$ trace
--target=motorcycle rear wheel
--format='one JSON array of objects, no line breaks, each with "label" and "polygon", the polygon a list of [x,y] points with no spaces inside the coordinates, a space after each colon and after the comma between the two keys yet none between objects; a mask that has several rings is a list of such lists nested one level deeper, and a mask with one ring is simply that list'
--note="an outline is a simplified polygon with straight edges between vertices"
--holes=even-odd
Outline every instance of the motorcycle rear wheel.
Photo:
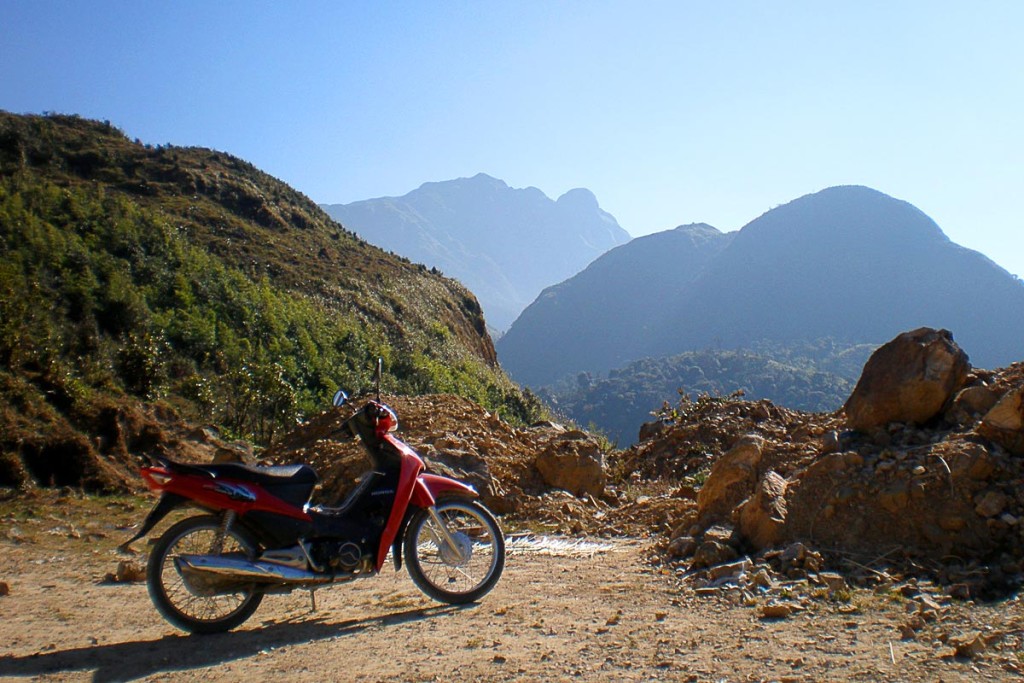
[{"label": "motorcycle rear wheel", "polygon": [[434,600],[451,604],[462,604],[477,601],[492,589],[502,575],[505,559],[505,546],[503,534],[494,516],[481,504],[473,500],[450,499],[437,502],[435,508],[458,548],[448,548],[427,509],[417,511],[409,522],[404,541],[404,551],[410,576],[419,589]]},{"label": "motorcycle rear wheel", "polygon": [[[190,633],[207,634],[228,631],[243,623],[252,615],[262,601],[263,594],[249,586],[230,593],[211,593],[191,584],[176,568],[173,561],[176,556],[183,554],[203,555],[216,551],[214,544],[222,524],[217,516],[203,515],[182,520],[166,531],[153,546],[147,566],[147,587],[155,606],[168,622]],[[219,554],[232,554],[254,559],[258,544],[244,528],[232,527],[225,533]]]}]

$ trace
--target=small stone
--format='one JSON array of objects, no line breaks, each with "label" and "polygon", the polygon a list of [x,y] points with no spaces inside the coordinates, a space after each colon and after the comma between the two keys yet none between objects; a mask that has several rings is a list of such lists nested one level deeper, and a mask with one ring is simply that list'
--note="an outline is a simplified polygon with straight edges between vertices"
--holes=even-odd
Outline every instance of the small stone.
[{"label": "small stone", "polygon": [[789,605],[785,603],[775,602],[771,602],[764,605],[761,610],[761,618],[768,619],[780,619],[789,617],[793,612],[793,608]]},{"label": "small stone", "polygon": [[759,587],[770,588],[774,586],[774,582],[766,569],[762,568],[754,574],[751,580],[754,585]]},{"label": "small stone", "polygon": [[969,631],[971,632],[957,634],[950,638],[948,642],[955,650],[956,657],[971,658],[980,654],[985,650],[987,646],[985,640],[979,631]]},{"label": "small stone", "polygon": [[833,572],[819,572],[818,577],[827,587],[830,593],[834,593],[847,589],[847,584],[845,578],[840,574]]},{"label": "small stone", "polygon": [[674,557],[683,558],[692,556],[697,548],[697,542],[692,536],[684,535],[674,538],[669,545],[669,552]]},{"label": "small stone", "polygon": [[919,595],[914,600],[912,604],[916,606],[916,615],[919,619],[929,622],[936,621],[944,610],[937,602],[925,595]]},{"label": "small stone", "polygon": [[115,576],[115,580],[120,583],[131,582],[140,582],[146,580],[146,569],[141,565],[130,560],[121,560],[118,564]]},{"label": "small stone", "polygon": [[738,578],[746,572],[752,564],[748,558],[744,558],[739,561],[715,566],[708,568],[708,574],[709,578],[714,581],[724,578]]},{"label": "small stone", "polygon": [[716,540],[705,540],[699,544],[695,550],[692,563],[695,568],[716,566],[736,559],[738,554],[732,546]]},{"label": "small stone", "polygon": [[995,517],[1003,512],[1008,502],[1007,496],[997,491],[988,491],[979,498],[975,500],[976,504],[975,510],[980,516],[988,518]]},{"label": "small stone", "polygon": [[825,433],[821,438],[821,452],[823,455],[832,453],[838,451],[840,447],[840,441],[838,432],[836,430],[832,430]]},{"label": "small stone", "polygon": [[0,597],[7,596],[10,594],[10,588],[8,583],[4,582],[0,582]]},{"label": "small stone", "polygon": [[909,619],[898,626],[898,628],[904,640],[916,640],[918,631],[924,628],[925,622],[920,615],[912,615]]},{"label": "small stone", "polygon": [[786,547],[782,552],[780,560],[785,564],[790,565],[800,563],[804,561],[808,551],[806,547],[802,543],[796,542]]}]

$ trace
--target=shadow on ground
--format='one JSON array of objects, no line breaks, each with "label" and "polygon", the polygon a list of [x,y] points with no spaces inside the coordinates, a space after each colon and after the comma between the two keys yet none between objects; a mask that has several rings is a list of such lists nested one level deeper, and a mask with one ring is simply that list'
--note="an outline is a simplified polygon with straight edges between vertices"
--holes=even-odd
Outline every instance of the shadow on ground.
[{"label": "shadow on ground", "polygon": [[66,672],[96,670],[92,681],[99,683],[135,679],[163,672],[180,671],[208,667],[253,656],[264,650],[303,643],[340,638],[357,634],[368,629],[442,617],[474,605],[429,607],[364,618],[337,622],[305,617],[301,621],[289,620],[253,629],[206,636],[169,635],[156,640],[136,641],[58,651],[42,652],[26,656],[0,656],[0,678],[8,676],[36,676]]}]

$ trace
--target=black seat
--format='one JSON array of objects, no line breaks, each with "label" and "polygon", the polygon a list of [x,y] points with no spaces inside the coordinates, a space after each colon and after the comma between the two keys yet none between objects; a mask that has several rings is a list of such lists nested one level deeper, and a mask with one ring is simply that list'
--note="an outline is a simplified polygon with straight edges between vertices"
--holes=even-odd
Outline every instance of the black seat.
[{"label": "black seat", "polygon": [[241,463],[226,463],[202,465],[177,462],[164,456],[158,456],[152,459],[174,472],[217,478],[225,477],[269,486],[285,484],[294,485],[319,483],[319,478],[314,469],[306,464],[267,466],[246,465]]},{"label": "black seat", "polygon": [[228,478],[255,483],[266,486],[272,486],[284,484],[292,485],[307,484],[316,484],[319,480],[315,470],[311,466],[304,464],[269,466],[256,466],[237,463],[224,463],[201,466],[216,478]]}]

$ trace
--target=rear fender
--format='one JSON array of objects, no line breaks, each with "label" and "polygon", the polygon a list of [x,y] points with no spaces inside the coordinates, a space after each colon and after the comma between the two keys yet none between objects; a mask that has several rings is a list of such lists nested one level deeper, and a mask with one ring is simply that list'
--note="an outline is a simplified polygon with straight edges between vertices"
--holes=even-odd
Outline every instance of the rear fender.
[{"label": "rear fender", "polygon": [[143,525],[137,533],[118,547],[121,551],[132,552],[129,547],[131,543],[143,537],[147,534],[165,517],[172,511],[189,503],[188,499],[177,494],[164,492],[157,504],[149,513],[144,521]]}]

